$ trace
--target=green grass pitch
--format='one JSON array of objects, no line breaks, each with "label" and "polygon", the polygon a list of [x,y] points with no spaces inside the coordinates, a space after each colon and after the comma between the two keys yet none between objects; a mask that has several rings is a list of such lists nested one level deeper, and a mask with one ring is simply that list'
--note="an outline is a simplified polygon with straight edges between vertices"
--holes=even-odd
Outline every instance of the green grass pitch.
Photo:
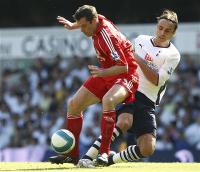
[{"label": "green grass pitch", "polygon": [[90,169],[86,168],[78,168],[71,164],[57,165],[46,162],[25,163],[7,162],[1,162],[0,165],[0,172],[14,172],[18,171],[31,172],[31,171],[36,172],[41,172],[45,171],[54,172],[58,172],[62,171],[69,172],[200,172],[200,163],[139,163],[141,162],[133,163],[122,163],[113,165],[109,167],[105,167],[91,168]]}]

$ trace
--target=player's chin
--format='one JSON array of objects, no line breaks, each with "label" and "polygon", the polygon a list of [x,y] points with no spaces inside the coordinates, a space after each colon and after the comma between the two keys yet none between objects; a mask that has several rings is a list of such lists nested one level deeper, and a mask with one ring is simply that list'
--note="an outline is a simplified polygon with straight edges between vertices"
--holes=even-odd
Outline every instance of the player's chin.
[{"label": "player's chin", "polygon": [[87,37],[91,37],[92,35],[93,34],[87,33],[84,32],[84,33]]},{"label": "player's chin", "polygon": [[163,42],[167,40],[165,37],[159,37],[160,41],[164,41]]},{"label": "player's chin", "polygon": [[93,35],[86,35],[87,37],[91,37]]}]

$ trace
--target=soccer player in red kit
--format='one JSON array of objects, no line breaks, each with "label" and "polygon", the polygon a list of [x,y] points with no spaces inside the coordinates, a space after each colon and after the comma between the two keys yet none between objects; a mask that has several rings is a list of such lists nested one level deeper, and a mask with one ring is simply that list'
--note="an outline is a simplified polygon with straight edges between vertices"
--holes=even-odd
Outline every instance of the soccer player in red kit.
[{"label": "soccer player in red kit", "polygon": [[138,76],[136,72],[137,65],[135,61],[131,42],[117,29],[115,25],[103,16],[98,14],[95,7],[87,5],[80,6],[73,16],[76,22],[72,23],[64,18],[59,16],[57,19],[61,23],[69,30],[81,28],[79,29],[87,36],[92,38],[97,57],[100,67],[88,65],[91,75],[68,103],[67,114],[67,129],[71,131],[74,135],[76,140],[75,148],[67,155],[60,155],[48,158],[52,163],[59,163],[70,162],[76,164],[79,156],[79,138],[82,126],[82,112],[90,105],[102,102],[102,108],[101,131],[102,139],[97,162],[101,165],[106,165],[108,162],[108,157],[113,130],[115,126],[116,117],[115,106],[122,102],[134,101],[134,94],[138,86]]}]

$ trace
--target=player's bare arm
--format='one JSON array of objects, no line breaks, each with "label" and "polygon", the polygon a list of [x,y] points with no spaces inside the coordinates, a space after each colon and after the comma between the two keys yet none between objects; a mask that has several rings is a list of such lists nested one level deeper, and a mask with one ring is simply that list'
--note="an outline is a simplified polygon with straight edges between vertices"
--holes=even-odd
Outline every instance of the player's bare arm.
[{"label": "player's bare arm", "polygon": [[88,66],[88,67],[90,71],[91,75],[98,77],[103,77],[116,75],[120,74],[125,73],[128,71],[128,67],[126,66],[113,66],[109,68],[104,69],[102,68],[97,67],[99,66],[89,65]]},{"label": "player's bare arm", "polygon": [[73,23],[63,17],[59,16],[58,15],[57,19],[59,23],[63,24],[66,29],[71,30],[78,29],[79,27],[80,26],[76,23],[78,22],[73,22]]},{"label": "player's bare arm", "polygon": [[157,66],[156,66],[151,63],[150,63],[137,55],[138,54],[134,54],[136,62],[137,62],[141,69],[147,79],[155,85],[157,86],[159,81],[159,75]]}]

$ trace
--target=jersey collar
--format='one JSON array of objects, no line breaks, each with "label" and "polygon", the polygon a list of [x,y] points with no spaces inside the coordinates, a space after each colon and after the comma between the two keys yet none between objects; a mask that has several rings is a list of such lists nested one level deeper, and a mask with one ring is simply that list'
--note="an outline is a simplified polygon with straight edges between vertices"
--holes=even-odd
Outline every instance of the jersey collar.
[{"label": "jersey collar", "polygon": [[153,43],[153,38],[150,38],[150,40],[152,44],[154,47],[165,48],[169,48],[171,44],[171,42],[169,42],[169,45],[165,47],[155,45],[154,41]]},{"label": "jersey collar", "polygon": [[105,17],[99,14],[98,17],[98,22],[99,20],[97,28],[95,32],[95,36],[96,35],[101,31],[103,26],[104,26],[104,22],[102,21],[106,18]]}]

